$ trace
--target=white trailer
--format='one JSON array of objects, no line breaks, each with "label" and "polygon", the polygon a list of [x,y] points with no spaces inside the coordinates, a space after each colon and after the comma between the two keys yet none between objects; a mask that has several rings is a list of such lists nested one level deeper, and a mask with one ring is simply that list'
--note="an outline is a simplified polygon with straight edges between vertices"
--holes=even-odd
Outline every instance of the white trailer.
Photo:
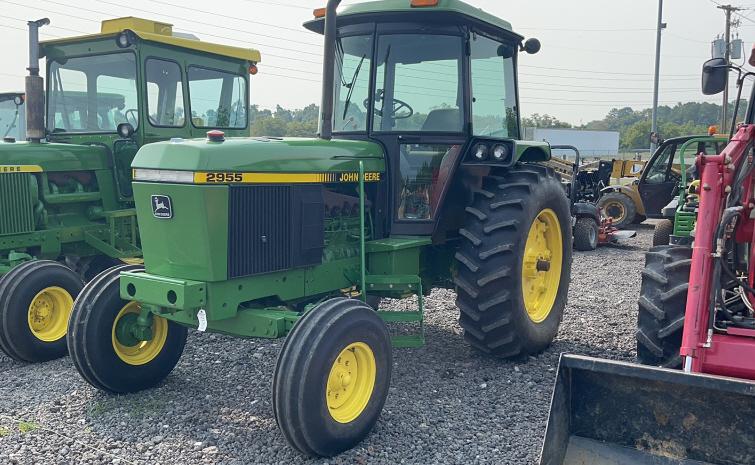
[{"label": "white trailer", "polygon": [[[606,158],[618,156],[619,150],[619,132],[615,131],[600,131],[565,128],[543,128],[529,127],[525,129],[525,140],[546,141],[552,145],[571,145],[577,147],[582,158]],[[568,158],[573,158],[574,152],[554,150],[554,156],[561,158],[565,156]]]}]

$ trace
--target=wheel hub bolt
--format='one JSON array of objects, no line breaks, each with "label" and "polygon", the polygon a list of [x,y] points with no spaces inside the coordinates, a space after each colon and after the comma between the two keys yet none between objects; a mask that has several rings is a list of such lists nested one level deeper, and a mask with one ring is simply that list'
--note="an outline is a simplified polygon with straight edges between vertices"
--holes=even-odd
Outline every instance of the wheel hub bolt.
[{"label": "wheel hub bolt", "polygon": [[537,271],[542,271],[542,272],[551,270],[550,269],[550,261],[545,260],[541,259],[538,259],[536,266]]}]

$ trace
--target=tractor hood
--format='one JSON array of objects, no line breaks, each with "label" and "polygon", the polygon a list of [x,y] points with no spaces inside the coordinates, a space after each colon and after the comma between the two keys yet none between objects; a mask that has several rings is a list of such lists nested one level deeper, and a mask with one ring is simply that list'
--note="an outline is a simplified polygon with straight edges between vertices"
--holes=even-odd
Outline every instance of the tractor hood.
[{"label": "tractor hood", "polygon": [[355,160],[362,160],[366,171],[383,172],[385,167],[383,150],[377,143],[363,141],[339,140],[324,140],[312,138],[233,138],[218,142],[202,139],[185,140],[181,139],[148,144],[140,148],[132,164],[133,168],[168,170],[222,172],[324,172],[355,171]]},{"label": "tractor hood", "polygon": [[73,171],[107,169],[109,165],[109,160],[106,149],[100,146],[52,143],[4,142],[0,142],[0,167],[26,167],[27,171],[31,166],[36,171]]}]

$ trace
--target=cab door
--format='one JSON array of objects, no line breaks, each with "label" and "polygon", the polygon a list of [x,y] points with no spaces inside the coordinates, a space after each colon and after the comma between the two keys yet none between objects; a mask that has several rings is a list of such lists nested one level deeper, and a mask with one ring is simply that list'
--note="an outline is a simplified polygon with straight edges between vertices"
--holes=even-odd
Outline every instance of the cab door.
[{"label": "cab door", "polygon": [[671,168],[677,148],[684,141],[667,141],[658,149],[653,157],[648,163],[639,181],[638,189],[640,197],[643,203],[646,216],[650,218],[660,218],[662,209],[673,199],[677,192],[680,178]]},{"label": "cab door", "polygon": [[456,29],[433,28],[425,31],[382,29],[378,28],[376,51],[374,85],[371,95],[372,126],[371,137],[381,142],[387,150],[391,183],[389,201],[392,213],[391,234],[432,235],[446,193],[467,138],[464,78],[466,66],[465,53],[465,36]]}]

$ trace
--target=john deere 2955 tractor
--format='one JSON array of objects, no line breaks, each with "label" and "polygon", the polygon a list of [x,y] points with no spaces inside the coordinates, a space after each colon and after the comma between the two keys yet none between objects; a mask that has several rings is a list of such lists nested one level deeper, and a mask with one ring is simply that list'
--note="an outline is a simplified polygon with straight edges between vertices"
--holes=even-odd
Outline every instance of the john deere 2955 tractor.
[{"label": "john deere 2955 tractor", "polygon": [[[49,360],[66,354],[65,334],[71,309],[84,281],[123,259],[141,256],[131,180],[131,161],[141,145],[159,140],[203,134],[210,128],[222,128],[234,135],[247,135],[248,75],[260,58],[258,51],[212,44],[172,34],[171,25],[133,18],[104,21],[100,34],[37,43],[37,29],[49,21],[30,22],[30,68],[26,96],[29,143],[8,139],[0,145],[0,341],[0,348],[12,358],[29,362]],[[46,104],[38,65],[39,55],[47,58]]]},{"label": "john deere 2955 tractor", "polygon": [[[319,139],[228,138],[221,132],[209,132],[206,140],[176,140],[142,146],[133,162],[134,195],[146,267],[126,265],[106,270],[88,284],[77,301],[70,320],[68,344],[75,366],[88,382],[105,392],[124,393],[155,386],[171,372],[183,351],[188,327],[242,337],[287,338],[278,358],[273,379],[273,414],[290,445],[308,455],[332,455],[355,445],[372,430],[386,400],[392,369],[392,347],[422,345],[422,332],[391,336],[385,322],[422,324],[423,297],[432,287],[455,287],[465,338],[478,350],[503,358],[538,353],[555,337],[566,301],[571,262],[571,222],[568,197],[554,172],[538,163],[551,158],[548,144],[521,140],[516,71],[519,51],[536,52],[540,43],[512,32],[510,24],[458,0],[383,0],[352,5],[336,13],[339,0],[331,0],[305,28],[324,34],[324,70]],[[366,303],[368,297],[402,297],[416,295],[416,311],[377,311]]]}]

